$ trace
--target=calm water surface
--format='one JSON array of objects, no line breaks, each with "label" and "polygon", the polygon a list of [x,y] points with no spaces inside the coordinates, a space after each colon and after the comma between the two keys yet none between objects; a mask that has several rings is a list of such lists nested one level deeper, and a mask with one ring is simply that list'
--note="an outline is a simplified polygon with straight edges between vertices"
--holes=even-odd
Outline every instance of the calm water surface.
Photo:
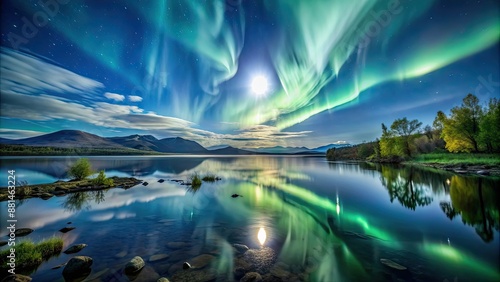
[{"label": "calm water surface", "polygon": [[[129,281],[122,271],[125,264],[136,255],[143,257],[147,264],[134,281],[154,281],[161,276],[184,281],[215,278],[219,281],[234,281],[246,271],[257,271],[273,281],[374,281],[500,281],[499,237],[500,205],[499,180],[460,176],[448,173],[409,167],[384,166],[359,163],[331,163],[322,158],[282,157],[109,157],[89,157],[95,170],[105,169],[108,176],[133,176],[149,182],[148,186],[139,185],[128,190],[112,189],[106,191],[78,193],[46,200],[31,199],[20,202],[17,211],[18,226],[36,229],[27,238],[37,241],[54,235],[64,238],[64,248],[81,242],[89,245],[77,255],[91,256],[94,261],[88,281]],[[32,184],[52,182],[66,177],[65,172],[75,158],[56,157],[52,158],[5,158],[1,160],[2,172],[15,168],[17,179]],[[62,281],[62,268],[54,270],[50,268],[65,262],[74,255],[62,254],[45,262],[31,275],[35,281]],[[194,173],[214,173],[223,180],[213,183],[205,183],[197,190],[169,180],[186,179]],[[183,261],[201,265],[196,276],[185,276],[181,267]],[[0,236],[6,237],[6,202],[1,202]],[[404,266],[408,270],[396,270],[382,263],[380,259],[387,259]],[[251,250],[242,255],[232,249],[235,243],[247,245]],[[57,231],[68,223],[77,228],[64,234]],[[169,255],[161,260],[150,261],[150,257],[159,254]],[[234,192],[244,197],[231,198]]]}]

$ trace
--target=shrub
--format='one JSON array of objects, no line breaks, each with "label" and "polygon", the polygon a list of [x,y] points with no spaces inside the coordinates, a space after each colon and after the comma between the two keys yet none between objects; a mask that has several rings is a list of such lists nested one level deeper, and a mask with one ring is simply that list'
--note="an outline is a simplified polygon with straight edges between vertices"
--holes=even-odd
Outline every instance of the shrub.
[{"label": "shrub", "polygon": [[203,181],[208,182],[214,182],[220,179],[213,174],[208,174],[206,175],[202,178]]},{"label": "shrub", "polygon": [[202,181],[198,174],[196,172],[195,174],[191,176],[191,183],[192,187],[197,188],[201,186],[202,182]]},{"label": "shrub", "polygon": [[108,186],[113,186],[114,184],[114,183],[113,179],[109,178],[106,178],[106,176],[104,170],[100,170],[99,173],[97,177],[92,180],[92,183],[97,186],[103,185]]},{"label": "shrub", "polygon": [[69,176],[76,180],[82,180],[93,174],[93,172],[89,160],[85,158],[81,159],[79,159],[76,163],[71,166],[68,172]]}]

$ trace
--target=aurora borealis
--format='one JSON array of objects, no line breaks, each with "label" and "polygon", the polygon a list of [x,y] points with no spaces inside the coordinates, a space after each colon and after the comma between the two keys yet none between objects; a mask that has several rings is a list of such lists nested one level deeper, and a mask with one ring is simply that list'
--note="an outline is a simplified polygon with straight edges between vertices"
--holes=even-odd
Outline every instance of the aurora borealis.
[{"label": "aurora borealis", "polygon": [[[102,136],[120,136],[134,134],[152,134],[158,137],[178,136],[198,142],[205,146],[226,144],[241,148],[282,145],[314,147],[336,142],[356,143],[373,140],[381,135],[380,123],[389,123],[400,117],[417,118],[425,124],[431,124],[438,110],[446,111],[458,104],[467,93],[476,94],[484,104],[490,98],[500,96],[499,51],[500,25],[500,3],[494,0],[466,1],[425,1],[316,0],[292,1],[288,0],[138,1],[119,0],[107,1],[60,0],[43,1],[7,0],[2,2],[1,93],[0,137],[22,138],[65,129],[79,129]],[[254,77],[265,77],[269,86],[265,94],[257,95],[251,90]]]}]

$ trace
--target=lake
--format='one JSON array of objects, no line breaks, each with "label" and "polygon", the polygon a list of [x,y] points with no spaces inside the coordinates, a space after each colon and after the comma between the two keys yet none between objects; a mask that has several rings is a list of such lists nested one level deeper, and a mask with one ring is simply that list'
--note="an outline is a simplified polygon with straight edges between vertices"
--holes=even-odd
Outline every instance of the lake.
[{"label": "lake", "polygon": [[[329,162],[320,157],[260,156],[214,157],[208,156],[88,157],[94,169],[105,170],[108,176],[132,176],[148,182],[147,186],[139,185],[127,190],[119,189],[78,193],[46,200],[32,199],[19,202],[16,213],[18,227],[33,228],[34,232],[17,240],[28,238],[37,241],[54,235],[64,238],[64,249],[74,244],[84,243],[89,245],[77,254],[93,257],[92,271],[86,281],[155,281],[161,276],[177,281],[211,280],[236,282],[245,272],[256,271],[269,281],[500,281],[499,264],[500,181],[496,179],[456,175],[448,172],[412,167],[340,162]],[[1,171],[5,174],[3,187],[7,185],[7,170],[16,169],[16,180],[36,184],[52,182],[66,177],[65,173],[76,157],[1,158]],[[50,269],[76,255],[61,254],[45,262],[31,275],[35,281],[62,281],[62,269]],[[212,173],[223,179],[213,183],[203,183],[199,190],[170,180],[186,180],[194,173],[201,175]],[[128,277],[123,274],[123,266],[137,254],[147,262],[137,277]],[[7,203],[1,202],[1,236],[6,239]],[[199,269],[182,270],[182,264],[185,260]],[[67,226],[75,226],[74,230],[63,234],[57,230]],[[244,244],[250,249],[245,252],[232,244]],[[404,268],[400,270],[390,266],[392,262]]]}]

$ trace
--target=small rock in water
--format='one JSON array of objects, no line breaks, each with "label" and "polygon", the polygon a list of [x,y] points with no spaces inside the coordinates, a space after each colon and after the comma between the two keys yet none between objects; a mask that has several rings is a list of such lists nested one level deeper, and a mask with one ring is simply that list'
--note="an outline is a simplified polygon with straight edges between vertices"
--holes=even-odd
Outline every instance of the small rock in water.
[{"label": "small rock in water", "polygon": [[144,186],[146,186],[150,183],[146,182],[143,182],[142,185]]},{"label": "small rock in water", "polygon": [[68,225],[73,223],[70,221],[66,223],[68,224]]},{"label": "small rock in water", "polygon": [[65,268],[64,268],[62,273],[66,280],[74,280],[70,278],[72,278],[84,276],[90,274],[91,270],[90,268],[93,262],[92,258],[91,258],[87,256],[75,256],[69,260]]},{"label": "small rock in water", "polygon": [[127,251],[122,251],[115,255],[116,258],[122,258],[126,256],[128,254]]},{"label": "small rock in water", "polygon": [[385,265],[392,268],[399,270],[404,270],[408,269],[406,267],[399,264],[391,260],[387,259],[380,259],[380,262]]},{"label": "small rock in water", "polygon": [[244,253],[249,250],[249,247],[245,245],[241,244],[233,244],[233,247],[240,253]]},{"label": "small rock in water", "polygon": [[188,269],[192,268],[190,264],[188,262],[184,262],[182,267],[184,268],[182,269]]},{"label": "small rock in water", "polygon": [[244,197],[242,196],[238,194],[232,194],[231,196],[232,198],[241,197],[239,196]]},{"label": "small rock in water", "polygon": [[207,254],[202,254],[190,260],[193,268],[203,268],[211,263],[215,258],[214,256]]},{"label": "small rock in water", "polygon": [[170,282],[167,278],[163,277],[162,277],[158,279],[157,282]]},{"label": "small rock in water", "polygon": [[65,227],[59,230],[59,231],[63,233],[66,233],[70,231],[75,229],[75,227]]},{"label": "small rock in water", "polygon": [[3,246],[8,244],[8,241],[0,241],[0,246]]},{"label": "small rock in water", "polygon": [[20,228],[15,230],[15,235],[18,237],[20,237],[28,235],[34,231],[33,229],[27,228]]},{"label": "small rock in water", "polygon": [[78,245],[74,245],[70,247],[66,250],[65,249],[64,253],[69,254],[76,253],[80,251],[86,247],[88,245],[84,244],[76,244]]},{"label": "small rock in water", "polygon": [[166,180],[162,179],[159,179],[158,182],[160,183],[162,183]]},{"label": "small rock in water", "polygon": [[141,270],[145,265],[145,264],[144,260],[140,257],[139,256],[135,256],[134,258],[127,263],[124,270],[125,274],[135,274]]}]

